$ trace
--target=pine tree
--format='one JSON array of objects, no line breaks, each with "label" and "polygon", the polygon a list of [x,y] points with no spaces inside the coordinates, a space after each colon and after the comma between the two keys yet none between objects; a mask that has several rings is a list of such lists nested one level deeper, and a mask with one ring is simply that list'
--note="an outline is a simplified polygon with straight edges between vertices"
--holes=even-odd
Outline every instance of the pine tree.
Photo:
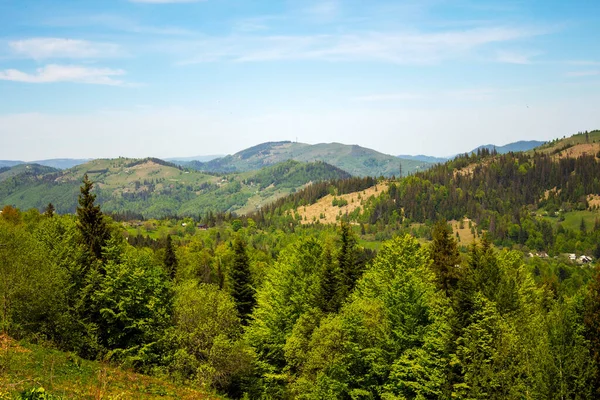
[{"label": "pine tree", "polygon": [[55,212],[55,208],[52,203],[49,203],[45,210],[44,215],[49,218],[51,218],[54,216]]},{"label": "pine tree", "polygon": [[174,279],[177,271],[178,263],[172,242],[171,235],[168,235],[166,241],[165,255],[164,260],[164,264],[168,273],[172,279]]},{"label": "pine tree", "polygon": [[346,222],[342,222],[340,228],[340,247],[337,258],[338,266],[342,279],[342,284],[340,289],[341,297],[343,298],[347,297],[354,288],[356,282],[362,273],[362,266],[357,263],[356,250],[357,241],[351,229],[350,225]]},{"label": "pine tree", "polygon": [[330,248],[326,247],[323,253],[323,259],[320,277],[319,295],[320,309],[325,312],[336,312],[339,310],[340,302],[340,273],[335,262],[334,263]]},{"label": "pine tree", "polygon": [[110,236],[108,227],[105,221],[102,213],[100,207],[94,204],[96,196],[91,193],[94,184],[88,178],[87,174],[84,174],[83,184],[80,188],[80,193],[78,201],[79,205],[76,210],[77,218],[77,226],[82,236],[83,242],[88,249],[89,253],[97,259],[102,259],[102,248]]},{"label": "pine tree", "polygon": [[584,219],[582,216],[580,224],[580,231],[585,234],[587,230],[586,224]]},{"label": "pine tree", "polygon": [[239,317],[244,324],[247,324],[250,315],[256,303],[255,296],[255,290],[252,284],[252,279],[249,262],[249,258],[246,251],[246,246],[243,240],[239,236],[235,240],[233,248],[234,252],[233,263],[230,274],[232,295],[235,302]]},{"label": "pine tree", "polygon": [[437,278],[438,286],[441,289],[448,295],[456,285],[458,278],[458,266],[460,259],[457,244],[453,238],[451,229],[445,220],[440,220],[435,224],[432,232],[433,240],[431,247],[431,252],[433,261],[432,266]]},{"label": "pine tree", "polygon": [[589,344],[591,352],[596,368],[596,374],[597,374],[593,390],[597,397],[600,396],[600,266],[597,266],[595,272],[594,278],[590,285],[585,307],[584,322],[586,328],[585,335],[590,344]]}]

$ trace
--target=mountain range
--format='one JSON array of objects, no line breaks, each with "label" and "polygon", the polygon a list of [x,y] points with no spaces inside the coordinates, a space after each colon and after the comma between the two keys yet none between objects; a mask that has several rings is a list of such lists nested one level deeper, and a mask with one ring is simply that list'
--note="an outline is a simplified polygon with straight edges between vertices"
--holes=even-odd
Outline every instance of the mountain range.
[{"label": "mountain range", "polygon": [[[172,162],[154,158],[135,159],[128,158],[84,160],[45,160],[43,164],[19,164],[11,166],[1,166],[15,162],[0,164],[0,205],[14,205],[22,209],[35,208],[44,209],[51,201],[59,213],[74,213],[82,177],[86,174],[96,183],[96,195],[107,212],[133,213],[145,217],[161,217],[171,215],[199,215],[209,211],[245,213],[252,211],[315,182],[368,176],[391,176],[400,174],[400,166],[403,175],[425,170],[444,159],[430,157],[420,160],[399,158],[355,145],[335,143],[312,145],[287,141],[262,143],[234,154],[204,162],[197,160]],[[535,142],[519,142],[497,148],[499,152],[529,149]],[[63,169],[70,164],[78,165]]]},{"label": "mountain range", "polygon": [[224,157],[215,159],[207,162],[193,161],[186,163],[181,161],[179,164],[199,171],[225,173],[251,171],[291,159],[296,161],[305,162],[323,161],[339,168],[354,176],[386,176],[399,175],[401,165],[403,175],[428,168],[430,163],[420,161],[399,159],[393,156],[381,153],[374,150],[355,145],[349,145],[338,143],[324,143],[312,145],[298,142],[283,141],[263,143]]},{"label": "mountain range", "polygon": [[[500,154],[505,154],[511,152],[529,151],[544,144],[544,141],[530,140],[532,141],[519,141],[500,146],[492,144],[482,145],[466,153],[477,153],[478,150],[485,149],[491,150],[495,149]],[[430,163],[442,163],[454,158],[459,154],[448,157],[439,157],[424,155],[398,155],[397,157],[402,159],[418,161]]]}]

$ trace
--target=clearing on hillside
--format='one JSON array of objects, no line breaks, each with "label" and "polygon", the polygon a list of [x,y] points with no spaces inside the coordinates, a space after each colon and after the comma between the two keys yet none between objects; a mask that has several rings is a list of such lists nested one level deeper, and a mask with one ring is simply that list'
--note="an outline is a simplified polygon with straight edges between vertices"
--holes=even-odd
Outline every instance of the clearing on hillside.
[{"label": "clearing on hillside", "polygon": [[[336,224],[340,215],[350,214],[358,208],[362,206],[369,197],[378,195],[383,191],[387,190],[389,183],[384,182],[361,191],[337,196],[329,195],[322,198],[312,205],[302,206],[297,209],[302,219],[301,224],[308,224],[317,222],[327,224]],[[347,202],[347,204],[340,206],[332,205],[334,199],[343,203]]]}]

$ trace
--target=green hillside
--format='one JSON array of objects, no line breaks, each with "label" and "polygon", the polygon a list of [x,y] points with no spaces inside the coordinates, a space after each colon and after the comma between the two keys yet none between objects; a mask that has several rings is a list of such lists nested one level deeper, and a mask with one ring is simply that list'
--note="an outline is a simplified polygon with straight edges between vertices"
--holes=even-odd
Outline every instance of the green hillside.
[{"label": "green hillside", "polygon": [[108,398],[131,399],[137,398],[152,399],[164,398],[179,399],[218,399],[217,395],[212,395],[164,380],[118,369],[101,362],[85,360],[71,353],[67,353],[28,343],[18,343],[5,336],[0,335],[0,357],[2,369],[0,375],[0,399],[26,398],[43,399],[85,399]]},{"label": "green hillside", "polygon": [[169,215],[200,215],[208,211],[221,212],[249,211],[289,194],[311,182],[350,177],[348,173],[323,162],[303,163],[291,160],[255,171],[218,175],[186,170],[171,163],[156,159],[132,159],[121,158],[94,160],[62,172],[48,167],[18,166],[0,174],[0,204],[14,205],[22,209],[33,208],[44,209],[48,203],[53,203],[59,213],[73,213],[77,205],[76,201],[82,177],[87,173],[90,179],[96,183],[96,195],[107,212],[136,213],[148,217],[159,217]]},{"label": "green hillside", "polygon": [[285,161],[290,159],[305,162],[323,161],[335,166],[355,176],[386,176],[399,175],[401,164],[403,175],[428,168],[432,164],[416,160],[405,160],[356,145],[347,145],[338,143],[318,144],[313,145],[286,141],[283,142],[271,142],[260,144],[231,155],[204,163],[195,161],[185,164],[190,167],[201,171],[220,172],[238,172],[254,170]]},{"label": "green hillside", "polygon": [[29,177],[34,177],[60,171],[57,169],[52,167],[44,166],[37,164],[20,164],[12,167],[6,167],[0,168],[0,182],[16,176],[21,175]]}]

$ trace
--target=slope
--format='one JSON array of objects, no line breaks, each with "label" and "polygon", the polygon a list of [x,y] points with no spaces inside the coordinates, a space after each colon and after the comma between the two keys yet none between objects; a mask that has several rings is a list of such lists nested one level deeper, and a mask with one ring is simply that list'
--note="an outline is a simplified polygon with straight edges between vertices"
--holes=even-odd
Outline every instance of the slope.
[{"label": "slope", "polygon": [[102,363],[85,360],[70,353],[66,353],[27,343],[18,343],[5,336],[0,334],[0,358],[3,369],[0,375],[0,399],[19,398],[19,394],[37,392],[37,397],[26,398],[47,399],[115,398],[126,399],[140,398],[149,399],[168,398],[191,399],[215,399],[219,397],[155,378],[118,369]]},{"label": "slope", "polygon": [[193,161],[186,165],[197,170],[223,173],[224,172],[240,172],[254,170],[288,160],[293,160],[305,162],[323,161],[335,166],[355,176],[390,176],[399,174],[399,166],[402,165],[402,170],[404,175],[429,167],[430,163],[413,160],[404,160],[356,145],[348,145],[337,143],[324,143],[312,145],[285,141],[283,142],[269,142],[257,145],[234,154],[204,163]]},{"label": "slope", "polygon": [[[23,209],[33,208],[44,209],[51,201],[59,213],[71,213],[75,211],[82,177],[87,173],[90,179],[96,183],[95,192],[105,211],[111,212],[140,214],[145,217],[159,217],[173,215],[199,215],[208,212],[241,212],[254,209],[288,194],[312,182],[350,177],[348,173],[323,162],[305,163],[290,160],[261,170],[235,174],[214,175],[182,169],[174,164],[157,159],[100,159],[63,171],[51,170],[47,173],[34,174],[25,166],[25,171],[8,177],[0,183],[0,204],[11,204]],[[10,170],[0,175],[10,174]]]}]

